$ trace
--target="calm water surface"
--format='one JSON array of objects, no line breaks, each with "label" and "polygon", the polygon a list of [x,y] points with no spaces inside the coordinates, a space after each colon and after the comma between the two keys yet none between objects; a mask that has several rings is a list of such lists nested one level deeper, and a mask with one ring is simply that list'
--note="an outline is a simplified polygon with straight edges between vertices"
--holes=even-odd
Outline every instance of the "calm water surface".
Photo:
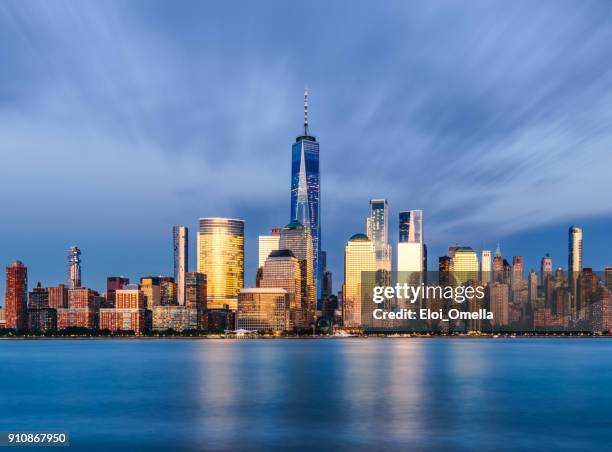
[{"label": "calm water surface", "polygon": [[579,450],[612,448],[612,339],[357,339],[338,340],[6,340],[0,341],[0,430],[62,430],[71,433],[71,450],[285,450],[290,448],[318,450],[342,449],[493,450]]}]

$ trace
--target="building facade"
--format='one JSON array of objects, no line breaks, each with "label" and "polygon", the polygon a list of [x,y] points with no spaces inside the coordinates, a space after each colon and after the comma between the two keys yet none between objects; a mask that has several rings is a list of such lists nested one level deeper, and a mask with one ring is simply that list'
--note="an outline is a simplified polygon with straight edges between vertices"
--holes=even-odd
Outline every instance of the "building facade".
[{"label": "building facade", "polygon": [[391,247],[389,244],[388,225],[389,227],[388,214],[388,202],[384,199],[374,199],[370,201],[370,210],[366,222],[366,227],[367,235],[372,242],[376,250],[377,270],[391,272]]},{"label": "building facade", "polygon": [[6,328],[11,328],[20,330],[28,328],[28,313],[27,309],[28,297],[27,267],[20,261],[16,261],[6,267],[6,293],[5,300]]},{"label": "building facade", "polygon": [[237,296],[244,283],[244,220],[220,218],[201,218],[199,222],[199,230],[197,240],[198,260],[197,271],[206,275],[207,281],[208,304],[209,308],[223,308],[226,304],[234,311],[237,307]]},{"label": "building facade", "polygon": [[343,298],[342,306],[343,316],[343,323],[345,327],[362,327],[362,305],[364,302],[364,297],[368,297],[367,288],[367,284],[363,284],[364,281],[370,281],[377,270],[376,251],[373,243],[365,234],[355,234],[350,239],[345,247],[344,260],[344,283],[342,292]]},{"label": "building facade", "polygon": [[173,244],[174,266],[174,282],[176,286],[176,300],[179,305],[183,306],[185,303],[185,273],[189,271],[188,266],[188,228],[181,225],[173,226]]},{"label": "building facade", "polygon": [[319,144],[314,136],[310,135],[308,128],[308,95],[307,90],[304,95],[304,133],[296,138],[295,142],[292,146],[291,189],[290,221],[297,221],[307,228],[312,241],[312,256],[316,296],[320,299],[321,277],[322,272],[321,265],[321,225],[320,214],[321,210],[319,162]]},{"label": "building facade", "polygon": [[81,287],[81,252],[79,248],[75,246],[71,246],[68,251],[68,287],[71,289]]},{"label": "building facade", "polygon": [[240,291],[238,298],[237,323],[237,328],[252,331],[262,331],[281,332],[290,329],[289,314],[289,295],[286,290],[279,288],[245,288]]}]

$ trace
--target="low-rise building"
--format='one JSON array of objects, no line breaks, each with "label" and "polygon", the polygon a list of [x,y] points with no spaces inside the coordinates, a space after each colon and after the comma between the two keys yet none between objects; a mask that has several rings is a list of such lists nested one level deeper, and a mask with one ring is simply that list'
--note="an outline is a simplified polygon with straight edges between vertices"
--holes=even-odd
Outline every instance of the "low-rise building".
[{"label": "low-rise building", "polygon": [[253,331],[271,331],[276,332],[285,331],[290,328],[289,313],[290,295],[285,289],[279,288],[250,288],[241,290],[238,296],[237,328]]},{"label": "low-rise building", "polygon": [[143,292],[136,288],[122,289],[116,290],[115,295],[116,304],[114,308],[104,308],[100,309],[100,329],[104,330],[117,331],[132,331],[136,334],[144,334],[150,327],[150,316],[145,308],[145,296]]}]

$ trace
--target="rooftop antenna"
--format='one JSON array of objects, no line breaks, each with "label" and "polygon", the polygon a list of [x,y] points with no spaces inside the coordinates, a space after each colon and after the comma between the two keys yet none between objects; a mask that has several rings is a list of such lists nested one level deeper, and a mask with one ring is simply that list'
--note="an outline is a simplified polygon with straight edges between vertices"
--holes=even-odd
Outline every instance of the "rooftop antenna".
[{"label": "rooftop antenna", "polygon": [[305,87],[304,94],[304,135],[308,137],[308,89],[309,88]]}]

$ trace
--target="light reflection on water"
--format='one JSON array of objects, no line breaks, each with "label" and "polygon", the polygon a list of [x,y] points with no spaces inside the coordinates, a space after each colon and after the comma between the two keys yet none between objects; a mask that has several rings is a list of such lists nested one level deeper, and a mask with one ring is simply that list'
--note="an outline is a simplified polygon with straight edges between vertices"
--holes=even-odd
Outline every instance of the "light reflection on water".
[{"label": "light reflection on water", "polygon": [[92,450],[124,449],[179,450],[361,449],[396,449],[403,446],[420,449],[579,449],[608,447],[611,401],[612,339],[359,339],[338,340],[78,340],[0,341],[1,430],[64,430],[71,433],[73,449]]}]

